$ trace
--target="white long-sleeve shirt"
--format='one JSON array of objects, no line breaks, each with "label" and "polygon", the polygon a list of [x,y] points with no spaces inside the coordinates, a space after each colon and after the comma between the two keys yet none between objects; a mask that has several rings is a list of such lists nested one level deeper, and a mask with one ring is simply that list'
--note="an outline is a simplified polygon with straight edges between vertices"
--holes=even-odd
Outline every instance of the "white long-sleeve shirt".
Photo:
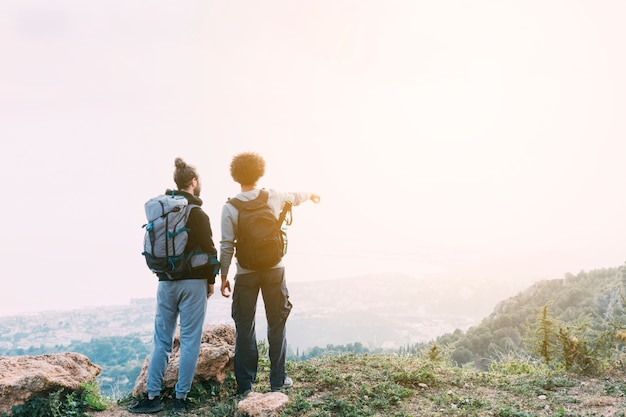
[{"label": "white long-sleeve shirt", "polygon": [[[222,276],[227,276],[235,250],[235,245],[238,217],[238,210],[231,204],[225,203],[222,210],[221,223],[220,258]],[[268,189],[268,203],[275,217],[278,218],[286,201],[291,201],[294,207],[310,199],[312,194],[307,192],[283,192],[272,189]],[[235,198],[245,201],[250,201],[256,199],[260,193],[260,189],[255,189],[238,194]],[[237,274],[249,273],[254,271],[241,267],[237,262]],[[284,267],[283,259],[272,268]]]}]

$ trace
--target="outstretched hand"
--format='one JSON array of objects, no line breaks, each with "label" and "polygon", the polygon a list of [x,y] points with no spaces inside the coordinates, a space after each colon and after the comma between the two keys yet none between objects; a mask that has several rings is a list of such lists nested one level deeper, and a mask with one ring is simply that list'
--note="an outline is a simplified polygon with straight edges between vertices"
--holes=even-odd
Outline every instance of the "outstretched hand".
[{"label": "outstretched hand", "polygon": [[310,200],[317,204],[320,202],[320,196],[316,194],[312,194],[310,197]]}]

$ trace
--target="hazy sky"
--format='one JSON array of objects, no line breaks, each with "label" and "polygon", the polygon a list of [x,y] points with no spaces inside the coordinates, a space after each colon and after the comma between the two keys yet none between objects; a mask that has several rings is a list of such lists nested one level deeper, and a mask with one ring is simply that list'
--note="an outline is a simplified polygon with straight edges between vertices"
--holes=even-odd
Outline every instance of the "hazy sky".
[{"label": "hazy sky", "polygon": [[180,156],[198,167],[204,183],[202,196],[219,246],[219,217],[223,201],[239,192],[227,169],[233,154],[253,149],[266,157],[268,170],[260,186],[321,194],[322,202],[297,207],[289,234],[288,281],[318,280],[387,272],[454,280],[505,280],[517,288],[540,279],[563,277],[563,273],[622,265],[626,259],[626,194],[623,187],[626,150],[626,1],[494,1],[206,1],[80,1],[8,0],[0,3],[0,155],[5,194],[2,206],[0,315],[128,302],[131,298],[154,296],[157,282],[141,257],[145,200],[173,186],[174,157]]}]

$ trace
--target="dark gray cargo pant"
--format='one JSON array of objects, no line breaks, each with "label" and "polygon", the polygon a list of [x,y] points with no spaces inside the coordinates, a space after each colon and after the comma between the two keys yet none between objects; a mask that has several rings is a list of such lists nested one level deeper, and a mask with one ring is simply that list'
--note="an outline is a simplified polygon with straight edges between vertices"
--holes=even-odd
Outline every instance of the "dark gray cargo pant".
[{"label": "dark gray cargo pant", "polygon": [[270,369],[270,387],[282,387],[286,374],[285,368],[287,347],[285,326],[292,307],[284,277],[286,270],[282,267],[268,270],[236,275],[233,293],[232,315],[236,328],[236,335],[234,365],[235,375],[240,393],[250,390],[256,378],[258,362],[258,353],[255,329],[255,317],[258,295],[260,289],[264,301],[267,321],[267,334],[269,347]]}]

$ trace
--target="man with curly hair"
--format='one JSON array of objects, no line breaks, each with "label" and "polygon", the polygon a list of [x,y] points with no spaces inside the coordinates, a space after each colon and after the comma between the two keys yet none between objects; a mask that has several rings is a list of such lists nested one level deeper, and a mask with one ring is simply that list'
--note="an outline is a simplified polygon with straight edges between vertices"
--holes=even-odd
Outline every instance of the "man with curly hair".
[{"label": "man with curly hair", "polygon": [[[285,281],[285,267],[282,259],[272,266],[261,270],[246,269],[237,262],[237,270],[234,280],[232,314],[236,328],[234,368],[239,393],[244,395],[253,390],[253,384],[256,378],[258,362],[258,354],[255,330],[255,314],[259,290],[263,296],[268,326],[267,332],[271,367],[269,378],[272,391],[290,388],[294,383],[287,375],[285,367],[287,346],[285,326],[292,307]],[[254,200],[260,195],[261,190],[257,188],[258,180],[265,174],[265,161],[259,154],[252,152],[244,152],[233,157],[230,167],[231,176],[241,187],[241,191],[235,198],[244,202]],[[231,290],[228,274],[232,259],[236,254],[238,222],[238,210],[234,205],[227,202],[223,207],[221,219],[221,239],[220,252],[221,274],[221,292],[224,297],[229,297]],[[305,192],[281,192],[270,188],[268,192],[267,202],[277,220],[286,202],[289,201],[295,206],[310,200],[317,204],[321,198],[316,194]]]}]

